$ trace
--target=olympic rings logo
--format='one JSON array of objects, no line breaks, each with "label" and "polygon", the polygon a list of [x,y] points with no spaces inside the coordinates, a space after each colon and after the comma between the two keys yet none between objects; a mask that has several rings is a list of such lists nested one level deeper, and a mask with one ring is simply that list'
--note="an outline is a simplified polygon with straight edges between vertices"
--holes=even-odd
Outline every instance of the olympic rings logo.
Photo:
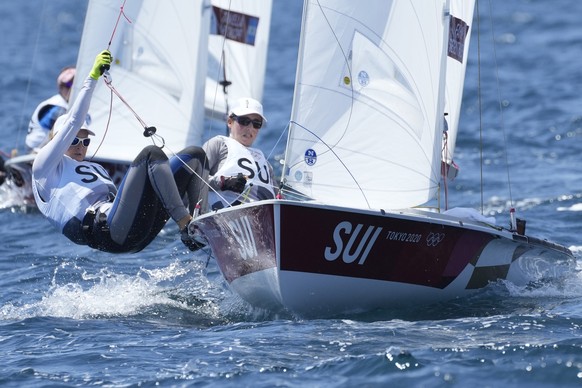
[{"label": "olympic rings logo", "polygon": [[430,246],[434,247],[437,246],[440,242],[444,240],[445,236],[445,233],[436,233],[430,232],[427,237],[426,240],[427,246],[432,247]]}]

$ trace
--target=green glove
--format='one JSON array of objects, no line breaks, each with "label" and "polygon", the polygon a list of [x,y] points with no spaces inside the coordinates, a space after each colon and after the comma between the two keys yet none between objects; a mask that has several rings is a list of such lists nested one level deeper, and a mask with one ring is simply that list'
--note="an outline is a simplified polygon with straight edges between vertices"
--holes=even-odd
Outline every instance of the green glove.
[{"label": "green glove", "polygon": [[109,69],[109,66],[112,61],[112,57],[110,52],[107,49],[98,54],[96,58],[92,69],[89,75],[93,79],[97,80],[103,73],[103,71]]}]

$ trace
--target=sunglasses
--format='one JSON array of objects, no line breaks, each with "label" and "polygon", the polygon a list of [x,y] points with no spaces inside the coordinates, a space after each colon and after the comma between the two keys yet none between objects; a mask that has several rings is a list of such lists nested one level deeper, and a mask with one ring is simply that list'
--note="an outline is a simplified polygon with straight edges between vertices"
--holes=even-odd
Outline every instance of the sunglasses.
[{"label": "sunglasses", "polygon": [[241,116],[231,115],[231,118],[241,125],[242,126],[247,126],[252,123],[252,124],[255,129],[259,129],[263,126],[263,121],[261,120],[255,119],[253,120],[246,116]]},{"label": "sunglasses", "polygon": [[72,142],[71,145],[72,146],[77,146],[80,142],[84,147],[88,147],[90,143],[91,139],[89,138],[81,138],[75,137]]}]

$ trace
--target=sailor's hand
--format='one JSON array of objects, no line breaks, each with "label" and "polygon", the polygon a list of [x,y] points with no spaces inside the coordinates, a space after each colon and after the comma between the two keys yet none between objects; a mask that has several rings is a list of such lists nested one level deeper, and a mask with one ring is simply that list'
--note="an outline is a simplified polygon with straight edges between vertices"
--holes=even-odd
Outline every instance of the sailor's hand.
[{"label": "sailor's hand", "polygon": [[227,190],[239,193],[243,193],[246,183],[246,179],[241,172],[235,177],[225,177],[223,181],[222,180],[221,190]]},{"label": "sailor's hand", "polygon": [[98,54],[96,58],[92,69],[90,73],[90,78],[97,80],[102,75],[104,71],[109,69],[112,59],[111,53],[107,49]]}]

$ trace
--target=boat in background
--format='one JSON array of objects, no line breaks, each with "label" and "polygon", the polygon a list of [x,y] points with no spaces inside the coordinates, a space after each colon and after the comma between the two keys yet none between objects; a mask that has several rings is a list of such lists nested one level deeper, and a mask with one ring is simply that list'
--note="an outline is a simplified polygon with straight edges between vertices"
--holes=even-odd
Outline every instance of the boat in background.
[{"label": "boat in background", "polygon": [[192,223],[191,230],[205,237],[230,288],[253,306],[274,310],[285,310],[301,316],[324,317],[440,302],[466,296],[500,279],[521,285],[542,279],[560,277],[575,267],[574,255],[563,246],[526,235],[524,226],[512,221],[511,228],[495,225],[493,220],[471,209],[456,208],[440,212],[437,197],[455,165],[453,158],[473,15],[473,0],[399,1],[305,0],[294,96],[281,190],[282,198],[252,202],[203,214]]},{"label": "boat in background", "polygon": [[[227,97],[250,96],[262,100],[272,4],[272,0],[263,0],[250,2],[213,0],[176,0],[168,1],[146,0],[123,2],[119,0],[91,0],[88,5],[76,66],[78,74],[89,74],[96,55],[107,47],[109,41],[114,62],[105,77],[129,106],[124,106],[102,80],[94,91],[90,112],[89,125],[96,135],[89,147],[87,157],[107,168],[114,181],[119,183],[132,160],[146,146],[152,144],[163,145],[166,152],[172,154],[189,145],[201,145],[206,118],[215,118],[223,123],[227,113]],[[35,155],[23,155],[6,160],[7,180],[0,188],[3,192],[1,207],[35,206],[31,188],[31,165]],[[86,78],[80,76],[75,79],[71,102]],[[219,64],[224,70],[218,74],[216,68]],[[228,75],[228,86],[221,77]],[[155,134],[151,136],[150,127],[156,128]],[[123,3],[123,16],[119,11]]]}]

